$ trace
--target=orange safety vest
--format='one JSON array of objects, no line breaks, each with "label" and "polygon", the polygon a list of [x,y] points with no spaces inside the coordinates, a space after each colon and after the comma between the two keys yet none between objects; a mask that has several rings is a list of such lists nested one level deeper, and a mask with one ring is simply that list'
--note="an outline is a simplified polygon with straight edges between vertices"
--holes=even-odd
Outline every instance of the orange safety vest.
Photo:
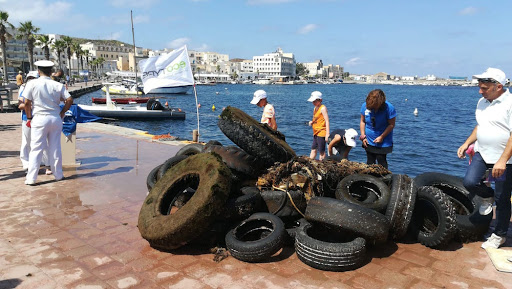
[{"label": "orange safety vest", "polygon": [[321,110],[324,106],[325,105],[321,105],[318,109],[314,110],[312,125],[313,131],[314,136],[325,137],[326,135],[326,123],[323,115],[321,111]]}]

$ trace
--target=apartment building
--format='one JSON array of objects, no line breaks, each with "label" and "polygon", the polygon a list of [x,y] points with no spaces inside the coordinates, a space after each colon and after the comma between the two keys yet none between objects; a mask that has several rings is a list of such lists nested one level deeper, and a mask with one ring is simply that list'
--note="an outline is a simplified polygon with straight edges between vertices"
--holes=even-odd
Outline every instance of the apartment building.
[{"label": "apartment building", "polygon": [[284,78],[294,79],[296,76],[296,61],[293,53],[284,53],[281,48],[278,48],[276,52],[264,54],[263,56],[253,56],[253,68],[259,78],[266,77],[272,78],[276,80]]}]

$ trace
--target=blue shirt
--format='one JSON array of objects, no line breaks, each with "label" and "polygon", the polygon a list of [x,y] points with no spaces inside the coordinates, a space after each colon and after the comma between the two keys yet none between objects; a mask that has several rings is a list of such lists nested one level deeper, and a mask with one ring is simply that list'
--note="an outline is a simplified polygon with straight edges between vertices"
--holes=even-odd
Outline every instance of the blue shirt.
[{"label": "blue shirt", "polygon": [[366,102],[363,103],[360,113],[364,116],[366,125],[365,126],[365,134],[367,138],[369,145],[377,147],[389,147],[393,145],[393,130],[384,138],[383,142],[378,144],[374,143],[374,140],[382,134],[385,130],[389,124],[388,120],[396,117],[396,111],[393,105],[387,101],[385,103],[385,108],[377,111],[371,110],[366,110]]}]

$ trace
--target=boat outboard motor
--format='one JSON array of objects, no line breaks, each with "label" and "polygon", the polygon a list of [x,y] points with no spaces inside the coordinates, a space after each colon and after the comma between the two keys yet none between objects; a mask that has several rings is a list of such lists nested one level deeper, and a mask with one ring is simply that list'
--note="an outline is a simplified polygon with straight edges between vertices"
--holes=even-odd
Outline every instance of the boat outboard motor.
[{"label": "boat outboard motor", "polygon": [[157,100],[153,99],[149,99],[147,103],[147,110],[163,110],[165,109],[163,105]]}]

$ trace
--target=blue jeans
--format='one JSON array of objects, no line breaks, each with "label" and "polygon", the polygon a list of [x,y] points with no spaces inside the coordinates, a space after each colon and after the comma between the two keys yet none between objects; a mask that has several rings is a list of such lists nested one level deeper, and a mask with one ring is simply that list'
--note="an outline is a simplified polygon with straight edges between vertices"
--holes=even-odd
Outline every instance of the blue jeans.
[{"label": "blue jeans", "polygon": [[512,176],[512,165],[508,165],[505,172],[506,176],[504,181],[495,181],[495,190],[487,186],[482,182],[486,170],[493,167],[493,164],[486,164],[481,156],[478,152],[473,156],[471,164],[468,167],[463,182],[464,185],[469,192],[484,198],[492,197],[494,196],[496,204],[496,216],[497,224],[494,233],[499,236],[503,237],[507,235],[508,228],[511,216],[511,206]]}]

